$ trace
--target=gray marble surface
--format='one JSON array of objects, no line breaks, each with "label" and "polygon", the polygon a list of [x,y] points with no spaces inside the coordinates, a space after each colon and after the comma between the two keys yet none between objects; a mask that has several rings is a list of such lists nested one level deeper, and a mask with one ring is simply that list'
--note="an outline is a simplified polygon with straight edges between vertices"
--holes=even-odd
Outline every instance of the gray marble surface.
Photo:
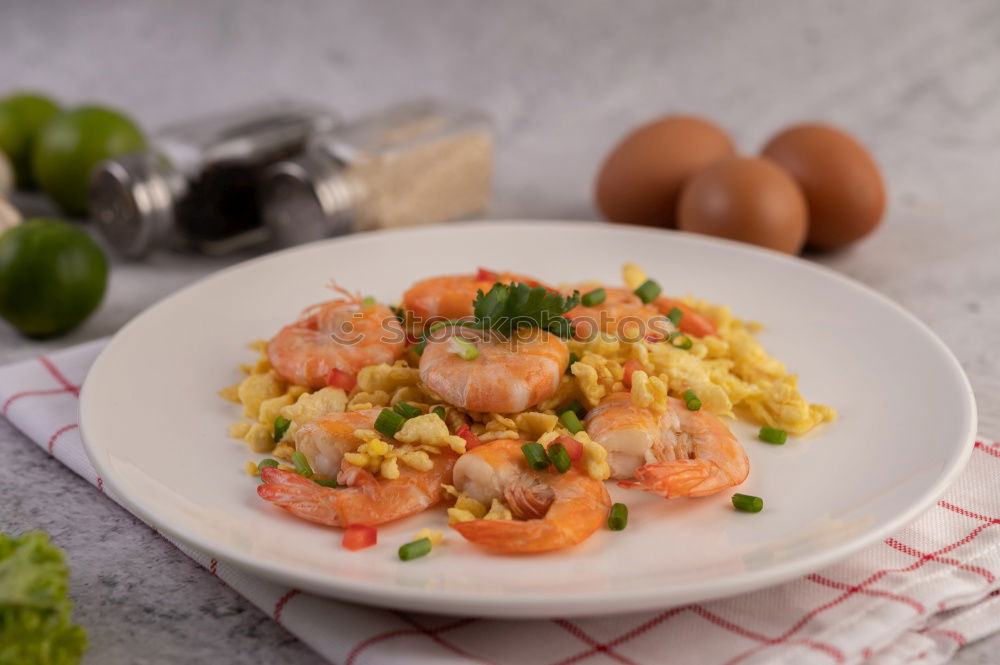
[{"label": "gray marble surface", "polygon": [[[493,217],[596,218],[589,191],[600,157],[623,131],[651,116],[675,109],[709,115],[730,128],[742,150],[753,153],[779,126],[803,119],[821,119],[847,127],[873,147],[891,187],[890,212],[880,232],[851,250],[814,259],[870,285],[901,303],[930,325],[958,355],[977,392],[983,433],[1000,437],[1000,185],[1000,5],[994,2],[736,2],[494,3],[407,1],[356,3],[205,0],[200,2],[6,0],[0,4],[0,88],[32,87],[49,91],[70,103],[96,99],[129,110],[149,127],[198,113],[282,95],[324,102],[350,115],[412,96],[429,95],[475,103],[493,113],[500,136]],[[70,553],[77,618],[91,634],[87,663],[313,663],[318,658],[270,620],[0,420],[0,529],[45,529]],[[170,292],[244,256],[220,260],[166,253],[141,264],[115,265],[107,299],[94,317],[68,337],[41,343],[25,341],[0,323],[0,363],[112,333],[135,314]],[[995,663],[1000,636],[963,648],[955,663]]]}]

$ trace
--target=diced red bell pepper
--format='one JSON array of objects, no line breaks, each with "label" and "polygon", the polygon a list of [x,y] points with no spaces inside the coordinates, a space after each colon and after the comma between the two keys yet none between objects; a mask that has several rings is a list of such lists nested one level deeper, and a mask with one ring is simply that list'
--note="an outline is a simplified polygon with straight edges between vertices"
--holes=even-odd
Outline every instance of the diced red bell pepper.
[{"label": "diced red bell pepper", "polygon": [[476,279],[480,281],[484,281],[495,282],[499,280],[499,273],[480,267],[477,273]]},{"label": "diced red bell pepper", "polygon": [[355,524],[347,527],[344,531],[342,545],[346,550],[357,551],[377,544],[377,529],[365,525]]},{"label": "diced red bell pepper", "polygon": [[583,447],[581,443],[571,436],[565,435],[561,435],[549,444],[549,448],[556,443],[562,444],[572,462],[578,461],[583,455]]},{"label": "diced red bell pepper", "polygon": [[466,451],[471,450],[478,446],[483,445],[483,443],[471,430],[468,424],[464,424],[454,433],[466,441]]},{"label": "diced red bell pepper", "polygon": [[626,388],[631,389],[632,385],[631,377],[634,371],[642,370],[642,364],[635,358],[627,360],[623,367],[623,382]]},{"label": "diced red bell pepper", "polygon": [[342,389],[346,391],[350,391],[355,387],[357,380],[355,375],[336,368],[334,368],[329,373],[326,380],[328,386]]}]

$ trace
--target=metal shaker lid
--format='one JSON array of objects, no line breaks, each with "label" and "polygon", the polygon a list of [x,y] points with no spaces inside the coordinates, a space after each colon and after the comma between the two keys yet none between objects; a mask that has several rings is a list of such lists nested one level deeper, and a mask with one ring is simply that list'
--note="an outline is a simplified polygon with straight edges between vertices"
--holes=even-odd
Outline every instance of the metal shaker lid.
[{"label": "metal shaker lid", "polygon": [[174,223],[172,182],[178,179],[169,165],[158,155],[151,153],[137,153],[122,156],[99,164],[92,175],[89,192],[89,209],[100,233],[113,249],[126,258],[138,259],[143,257],[172,234]]},{"label": "metal shaker lid", "polygon": [[277,246],[286,247],[347,233],[353,230],[353,192],[344,172],[342,164],[322,150],[314,148],[295,158],[276,163],[267,171],[261,191],[261,214],[272,241]]}]

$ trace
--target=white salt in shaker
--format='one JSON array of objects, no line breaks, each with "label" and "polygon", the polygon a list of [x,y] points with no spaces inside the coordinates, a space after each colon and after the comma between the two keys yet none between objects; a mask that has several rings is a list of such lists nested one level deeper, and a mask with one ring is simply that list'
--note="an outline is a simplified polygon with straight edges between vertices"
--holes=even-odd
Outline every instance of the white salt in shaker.
[{"label": "white salt in shaker", "polygon": [[491,194],[493,139],[489,119],[481,112],[431,101],[419,101],[393,107],[339,126],[327,134],[314,137],[303,155],[274,164],[262,189],[262,213],[273,243],[288,246],[349,232],[417,225],[469,216],[488,207]]}]

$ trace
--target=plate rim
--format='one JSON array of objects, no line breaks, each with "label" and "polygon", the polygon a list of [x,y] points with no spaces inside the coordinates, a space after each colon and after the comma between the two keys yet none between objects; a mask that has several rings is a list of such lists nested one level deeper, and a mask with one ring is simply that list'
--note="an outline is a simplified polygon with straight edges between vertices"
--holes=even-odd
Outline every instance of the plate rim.
[{"label": "plate rim", "polygon": [[[380,230],[327,239],[254,257],[209,274],[151,304],[121,327],[109,340],[87,372],[81,391],[78,410],[80,432],[86,454],[105,484],[130,512],[178,542],[262,577],[336,599],[398,609],[434,612],[438,614],[503,618],[530,618],[592,616],[662,609],[739,594],[775,585],[828,566],[876,542],[913,520],[941,496],[967,464],[977,437],[977,406],[970,382],[955,355],[930,327],[901,305],[865,284],[825,266],[797,257],[729,240],[662,229],[613,225],[596,221],[566,220],[497,219],[459,222],[402,229]],[[412,587],[374,587],[351,578],[300,573],[255,558],[250,554],[184,531],[157,516],[155,508],[135,499],[123,490],[111,468],[103,463],[100,447],[93,436],[90,417],[95,391],[90,380],[94,370],[107,361],[119,340],[154,310],[201,287],[203,283],[291,253],[378,236],[392,235],[404,237],[448,229],[494,232],[508,229],[513,225],[549,226],[555,230],[607,230],[639,236],[661,236],[665,234],[699,245],[722,245],[728,249],[816,272],[878,301],[911,323],[943,356],[963,387],[961,398],[966,402],[964,435],[965,443],[919,499],[880,526],[844,542],[773,568],[744,572],[737,578],[724,577],[707,581],[677,583],[671,587],[669,598],[663,598],[663,588],[633,590],[624,598],[610,589],[557,595],[524,593],[514,597],[503,595],[486,596],[481,593],[438,590],[433,601],[423,589]]]}]

